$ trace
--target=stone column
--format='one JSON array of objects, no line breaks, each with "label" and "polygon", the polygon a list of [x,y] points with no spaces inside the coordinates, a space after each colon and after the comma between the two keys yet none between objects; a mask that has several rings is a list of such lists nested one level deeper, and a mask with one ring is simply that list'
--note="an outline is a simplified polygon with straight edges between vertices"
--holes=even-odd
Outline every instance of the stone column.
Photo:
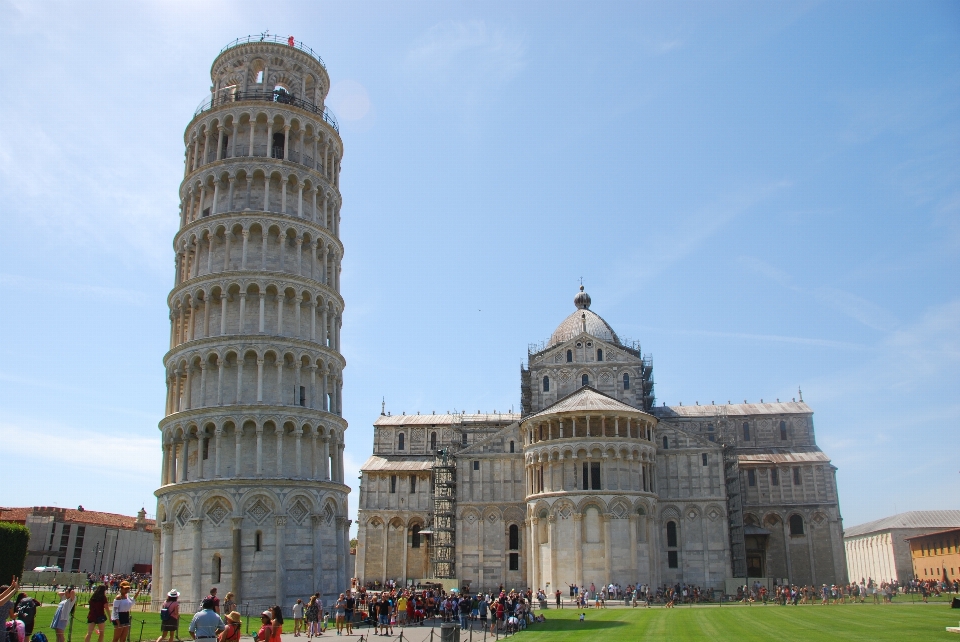
[{"label": "stone column", "polygon": [[639,579],[639,573],[637,549],[638,545],[638,528],[637,523],[639,516],[631,510],[629,517],[630,548],[631,558],[631,569],[634,579]]},{"label": "stone column", "polygon": [[582,547],[583,543],[582,530],[582,522],[583,514],[578,512],[573,514],[574,522],[574,543],[575,561],[576,583],[581,586],[584,582],[583,575]]},{"label": "stone column", "polygon": [[261,477],[262,471],[263,453],[262,449],[263,433],[263,428],[261,425],[257,425],[256,430],[256,474]]},{"label": "stone column", "polygon": [[338,555],[337,578],[337,590],[346,588],[346,569],[347,559],[349,552],[345,538],[345,532],[349,525],[350,521],[342,517],[336,517],[336,523],[337,547]]},{"label": "stone column", "polygon": [[237,380],[236,403],[241,405],[242,401],[242,381],[243,369],[245,361],[242,355],[237,358]]},{"label": "stone column", "polygon": [[162,568],[160,581],[159,585],[164,595],[172,589],[173,549],[173,541],[174,525],[172,521],[162,523],[161,527],[162,533],[161,537],[162,547]]},{"label": "stone column", "polygon": [[242,517],[235,517],[231,519],[232,527],[231,591],[235,594],[235,598],[238,604],[241,603],[242,567],[241,561],[242,557],[241,534]]},{"label": "stone column", "polygon": [[[247,268],[248,240],[249,241],[249,229],[244,229],[241,234],[243,239],[242,243],[241,270],[246,270]],[[232,186],[232,179],[231,184]]]},{"label": "stone column", "polygon": [[323,544],[322,537],[323,515],[311,515],[312,535],[312,577],[313,591],[323,594],[322,586],[323,568]]},{"label": "stone column", "polygon": [[330,480],[330,457],[329,453],[330,439],[329,435],[323,439],[322,457],[321,464],[321,478],[324,480]]},{"label": "stone column", "polygon": [[276,604],[281,605],[285,603],[284,587],[285,573],[285,564],[284,555],[286,546],[285,543],[285,536],[286,516],[276,516],[275,567],[275,584]]},{"label": "stone column", "polygon": [[243,432],[242,423],[235,426],[235,466],[234,477],[241,477],[242,438]]},{"label": "stone column", "polygon": [[265,330],[265,300],[266,294],[261,290],[259,296],[259,310],[258,333],[263,334]]},{"label": "stone column", "polygon": [[181,439],[181,446],[180,461],[177,470],[177,482],[183,482],[187,480],[186,473],[187,475],[187,455],[189,441],[186,434]]},{"label": "stone column", "polygon": [[296,475],[298,478],[302,478],[302,453],[301,448],[302,432],[302,428],[297,428],[294,433],[295,439],[296,467]]},{"label": "stone column", "polygon": [[223,406],[223,377],[226,360],[222,357],[218,357],[217,365],[218,367],[217,396],[217,406]]},{"label": "stone column", "polygon": [[226,334],[227,314],[227,304],[229,295],[222,291],[220,296],[221,304],[220,334],[222,336]]},{"label": "stone column", "polygon": [[202,528],[203,522],[202,518],[194,518],[189,521],[193,528],[192,557],[191,582],[192,590],[191,601],[199,602],[203,595],[201,591],[203,573],[202,556]]},{"label": "stone column", "polygon": [[530,581],[531,588],[540,587],[540,550],[538,538],[538,529],[539,517],[533,517],[530,521],[530,542],[531,550]]},{"label": "stone column", "polygon": [[284,477],[283,464],[283,445],[285,433],[285,429],[282,425],[278,425],[275,432],[277,443],[276,449],[277,457],[277,464],[276,473],[278,477]]},{"label": "stone column", "polygon": [[604,581],[608,583],[612,575],[612,556],[611,525],[612,515],[606,513],[602,515],[603,525],[604,548],[605,562],[605,569],[606,577]]},{"label": "stone column", "polygon": [[222,426],[217,426],[215,430],[215,457],[214,476],[218,478],[221,476],[221,444],[223,432]]},{"label": "stone column", "polygon": [[557,553],[558,546],[556,516],[551,514],[548,518],[549,524],[549,539],[551,566],[550,579],[551,577],[551,591],[557,590],[559,583],[559,575],[557,567]]},{"label": "stone column", "polygon": [[257,402],[262,404],[263,400],[263,370],[264,360],[261,358],[257,358],[257,366],[258,370],[257,375]]}]

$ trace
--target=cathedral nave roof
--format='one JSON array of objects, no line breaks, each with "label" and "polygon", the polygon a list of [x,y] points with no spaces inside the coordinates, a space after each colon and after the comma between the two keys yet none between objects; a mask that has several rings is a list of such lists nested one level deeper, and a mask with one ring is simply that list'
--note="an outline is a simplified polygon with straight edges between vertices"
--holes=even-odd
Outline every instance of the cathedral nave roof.
[{"label": "cathedral nave roof", "polygon": [[360,470],[365,472],[388,471],[428,471],[432,469],[433,465],[433,458],[421,460],[409,459],[393,460],[378,456],[373,455],[361,466]]}]

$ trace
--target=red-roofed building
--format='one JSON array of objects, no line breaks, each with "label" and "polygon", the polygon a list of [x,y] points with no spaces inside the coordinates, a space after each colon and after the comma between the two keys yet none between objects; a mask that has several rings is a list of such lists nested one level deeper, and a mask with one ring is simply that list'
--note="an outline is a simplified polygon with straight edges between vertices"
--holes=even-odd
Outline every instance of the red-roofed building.
[{"label": "red-roofed building", "polygon": [[131,573],[134,567],[149,568],[152,562],[154,520],[146,518],[146,513],[142,508],[136,517],[103,512],[55,507],[0,507],[0,520],[25,524],[31,531],[28,554],[25,564],[25,571],[40,566],[58,566],[66,572]]}]

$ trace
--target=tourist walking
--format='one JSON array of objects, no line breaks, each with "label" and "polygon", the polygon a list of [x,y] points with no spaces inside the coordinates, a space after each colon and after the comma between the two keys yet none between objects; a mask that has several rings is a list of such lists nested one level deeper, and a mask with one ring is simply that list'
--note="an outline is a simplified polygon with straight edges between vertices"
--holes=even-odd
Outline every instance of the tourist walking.
[{"label": "tourist walking", "polygon": [[305,616],[308,641],[315,635],[320,635],[319,624],[321,614],[319,605],[317,595],[312,595],[305,609]]},{"label": "tourist walking", "polygon": [[338,636],[343,634],[345,609],[345,595],[341,593],[334,606],[335,623]]},{"label": "tourist walking", "polygon": [[294,621],[294,637],[300,637],[303,624],[304,606],[302,600],[298,598],[292,608],[292,613]]},{"label": "tourist walking", "polygon": [[97,642],[103,642],[106,621],[109,617],[109,606],[106,593],[108,587],[104,584],[100,584],[94,591],[89,601],[88,607],[87,620],[88,627],[87,632],[84,638],[84,642],[90,642],[91,636],[95,629],[98,633],[98,638]]},{"label": "tourist walking", "polygon": [[163,604],[160,612],[161,618],[161,634],[156,642],[162,642],[169,636],[170,642],[180,639],[178,634],[180,613],[179,592],[174,589],[168,592],[166,600]]}]

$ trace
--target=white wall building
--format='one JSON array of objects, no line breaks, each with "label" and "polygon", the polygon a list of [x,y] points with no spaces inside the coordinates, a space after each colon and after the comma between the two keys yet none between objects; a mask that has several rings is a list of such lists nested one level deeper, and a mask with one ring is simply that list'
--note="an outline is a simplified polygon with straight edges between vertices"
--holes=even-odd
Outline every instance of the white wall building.
[{"label": "white wall building", "polygon": [[897,580],[903,584],[914,577],[912,560],[909,545],[905,538],[939,531],[948,528],[960,527],[960,511],[955,510],[939,511],[914,511],[902,513],[845,529],[844,536],[848,573],[850,581],[871,580],[878,582]]}]

